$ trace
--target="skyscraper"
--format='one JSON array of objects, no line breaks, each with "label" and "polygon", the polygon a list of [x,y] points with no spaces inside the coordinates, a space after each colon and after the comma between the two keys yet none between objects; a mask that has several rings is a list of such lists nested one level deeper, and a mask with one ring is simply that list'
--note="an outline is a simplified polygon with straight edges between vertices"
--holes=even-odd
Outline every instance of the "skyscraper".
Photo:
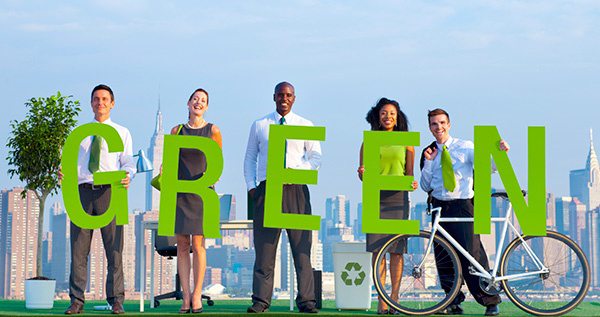
[{"label": "skyscraper", "polygon": [[600,206],[600,168],[593,144],[592,131],[590,128],[590,148],[586,162],[586,165],[584,169],[574,170],[570,171],[570,196],[578,198],[580,202],[584,204],[587,210],[592,210]]},{"label": "skyscraper", "polygon": [[556,225],[556,230],[561,233],[568,235],[570,235],[569,228],[570,230],[570,222],[569,207],[572,201],[572,197],[566,197],[558,197],[555,199]]},{"label": "skyscraper", "polygon": [[146,173],[146,211],[158,210],[160,202],[160,192],[151,186],[151,182],[152,178],[158,175],[160,171],[160,167],[162,164],[164,141],[164,131],[162,118],[162,114],[160,110],[160,97],[158,103],[158,108],[156,116],[156,121],[155,130],[150,142],[150,146],[148,150],[148,158],[152,163],[153,169],[152,173]]},{"label": "skyscraper", "polygon": [[51,276],[56,279],[56,291],[63,291],[68,290],[69,285],[70,265],[71,261],[70,244],[70,220],[59,202],[55,202],[50,211],[52,222],[50,229],[53,235],[52,246]]},{"label": "skyscraper", "polygon": [[6,230],[2,235],[2,239],[0,243],[2,247],[4,263],[0,268],[0,274],[4,283],[0,287],[0,295],[5,298],[18,299],[24,299],[24,292],[25,280],[35,276],[36,270],[35,264],[37,252],[37,244],[39,205],[39,201],[33,191],[28,191],[24,200],[21,196],[24,188],[13,188],[12,190],[2,191],[2,220],[6,222]]}]

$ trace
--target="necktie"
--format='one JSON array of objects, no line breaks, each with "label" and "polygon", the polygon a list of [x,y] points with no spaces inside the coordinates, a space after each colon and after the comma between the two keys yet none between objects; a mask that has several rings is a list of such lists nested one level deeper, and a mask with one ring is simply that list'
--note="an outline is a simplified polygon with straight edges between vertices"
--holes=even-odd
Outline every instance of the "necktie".
[{"label": "necktie", "polygon": [[447,146],[444,144],[442,153],[441,162],[443,181],[444,186],[447,190],[451,192],[455,189],[456,185],[456,181],[452,165],[452,162]]},{"label": "necktie", "polygon": [[[286,168],[286,162],[287,146],[287,140],[285,144],[284,159],[284,168]],[[279,124],[282,125],[284,125],[286,122],[285,117],[281,117],[280,121],[279,119]]]},{"label": "necktie", "polygon": [[90,157],[88,165],[88,168],[91,173],[97,172],[99,169],[100,152],[101,152],[102,137],[100,136],[94,136],[92,141],[91,148]]}]

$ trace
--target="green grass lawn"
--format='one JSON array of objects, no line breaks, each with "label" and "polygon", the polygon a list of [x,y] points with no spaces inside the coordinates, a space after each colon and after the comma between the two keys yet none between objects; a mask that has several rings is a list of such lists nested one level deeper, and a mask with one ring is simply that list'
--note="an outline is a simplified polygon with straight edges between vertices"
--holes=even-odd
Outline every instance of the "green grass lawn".
[{"label": "green grass lawn", "polygon": [[[0,300],[0,316],[21,316],[44,315],[62,315],[64,311],[69,305],[69,301],[56,301],[53,310],[26,310],[24,301],[12,300]],[[178,316],[180,301],[164,300],[158,308],[150,309],[147,301],[144,313],[139,313],[139,301],[126,301],[125,305],[126,315]],[[245,315],[251,315],[245,313],[246,309],[250,304],[250,300],[216,300],[214,306],[210,307],[205,304],[205,310],[202,316]],[[318,316],[367,315],[376,316],[376,302],[374,302],[371,311],[338,311],[335,307],[335,301],[327,300]],[[585,302],[566,316],[600,316],[600,302]],[[272,305],[269,312],[264,315],[275,316],[281,315],[285,316],[294,315],[294,313],[289,312],[289,300],[275,300]],[[509,302],[503,302],[500,306],[502,316],[530,316]],[[111,311],[93,311],[93,306],[106,304],[102,301],[88,301],[85,306],[85,312],[82,316],[111,316]],[[464,302],[465,316],[483,316],[484,308],[473,302]],[[306,315],[295,313],[295,315]]]}]

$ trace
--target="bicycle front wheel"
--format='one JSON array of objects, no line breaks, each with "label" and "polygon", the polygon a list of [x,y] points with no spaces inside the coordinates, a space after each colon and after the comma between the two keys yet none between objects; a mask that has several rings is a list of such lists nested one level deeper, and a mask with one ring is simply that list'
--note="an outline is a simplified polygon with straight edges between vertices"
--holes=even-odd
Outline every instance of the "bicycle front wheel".
[{"label": "bicycle front wheel", "polygon": [[[590,270],[588,262],[580,247],[568,237],[556,232],[548,231],[546,236],[524,236],[522,240],[517,238],[510,243],[503,254],[500,262],[501,276],[508,276],[518,274],[523,275],[501,281],[506,294],[515,305],[528,313],[543,316],[556,316],[564,314],[576,307],[584,298],[589,288],[590,280]],[[531,274],[540,270],[536,257],[549,270],[547,273]]]},{"label": "bicycle front wheel", "polygon": [[[408,315],[428,315],[433,314],[449,305],[460,290],[462,283],[461,267],[458,255],[452,246],[443,238],[436,236],[430,250],[427,250],[431,237],[431,232],[422,231],[417,235],[398,235],[388,241],[377,254],[373,275],[375,287],[382,300],[395,310]],[[406,248],[404,254],[396,255],[401,257],[401,262],[391,261],[394,254],[399,249]],[[391,273],[386,275],[386,280],[381,280],[382,268]],[[391,281],[396,276],[397,289],[393,288]]]}]

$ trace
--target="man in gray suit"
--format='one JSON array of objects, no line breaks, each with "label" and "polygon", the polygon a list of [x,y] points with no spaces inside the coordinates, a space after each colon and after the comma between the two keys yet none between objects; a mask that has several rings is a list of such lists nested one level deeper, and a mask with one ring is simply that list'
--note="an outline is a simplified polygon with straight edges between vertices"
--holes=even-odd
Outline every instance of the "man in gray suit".
[{"label": "man in gray suit", "polygon": [[[289,82],[282,82],[276,85],[273,97],[277,110],[254,122],[251,128],[244,163],[244,170],[245,178],[249,192],[248,199],[253,199],[255,203],[253,225],[254,243],[256,256],[254,265],[252,305],[248,309],[248,313],[259,313],[267,311],[270,305],[273,289],[275,258],[281,229],[263,227],[269,126],[273,124],[312,126],[312,122],[301,117],[291,111],[295,98],[295,89]],[[310,257],[312,234],[311,230],[298,230],[286,229],[292,252],[297,275],[298,286],[297,307],[301,313],[317,313],[314,290],[314,281]],[[286,152],[284,164],[287,168],[302,169],[318,169],[321,162],[321,154],[320,145],[318,141],[286,140]],[[307,185],[288,184],[283,186],[283,213],[311,214],[310,196]]]},{"label": "man in gray suit", "polygon": [[[130,179],[136,171],[132,155],[132,142],[131,135],[128,129],[111,121],[110,113],[115,104],[114,95],[110,87],[105,85],[98,85],[93,90],[91,96],[91,104],[95,119],[93,122],[107,124],[116,129],[124,144],[124,152],[114,153],[109,153],[106,142],[100,137],[96,136],[86,138],[81,142],[78,158],[78,178],[80,199],[84,210],[91,215],[102,215],[108,208],[110,203],[111,185],[93,185],[93,173],[99,171],[106,171],[125,170],[128,176],[121,181],[124,187],[129,188]],[[106,291],[107,301],[112,307],[112,314],[123,314],[124,286],[122,255],[123,245],[123,226],[117,226],[115,218],[111,223],[100,229],[108,264],[106,282]],[[87,285],[88,265],[88,256],[90,252],[93,230],[80,228],[71,222],[71,269],[69,281],[71,304],[65,312],[67,315],[83,313],[84,293]],[[62,180],[62,173],[58,176]]]}]

